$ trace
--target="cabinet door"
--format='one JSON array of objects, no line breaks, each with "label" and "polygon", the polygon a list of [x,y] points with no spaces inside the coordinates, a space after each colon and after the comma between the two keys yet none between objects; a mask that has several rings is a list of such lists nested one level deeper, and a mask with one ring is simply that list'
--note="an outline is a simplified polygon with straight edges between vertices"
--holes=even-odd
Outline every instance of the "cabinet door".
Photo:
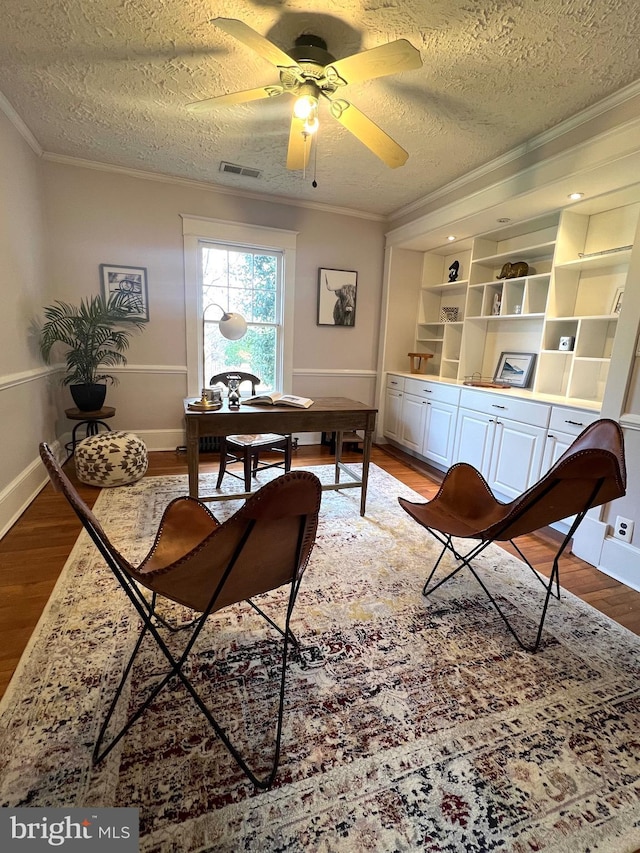
[{"label": "cabinet door", "polygon": [[384,435],[399,441],[400,439],[400,428],[402,401],[402,393],[393,389],[387,389],[386,394],[384,425]]},{"label": "cabinet door", "polygon": [[568,449],[575,439],[575,436],[568,433],[556,432],[548,433],[546,437],[541,468],[541,475],[544,475],[555,463],[564,452]]},{"label": "cabinet door", "polygon": [[455,462],[467,462],[473,466],[486,477],[488,473],[494,432],[494,419],[486,414],[467,409],[461,408],[458,413],[455,444]]},{"label": "cabinet door", "polygon": [[423,398],[413,394],[405,393],[402,400],[402,412],[399,441],[404,445],[417,452],[422,452],[424,428],[426,413],[426,402]]},{"label": "cabinet door", "polygon": [[488,481],[491,489],[500,495],[511,499],[516,498],[539,479],[544,446],[547,433],[545,429],[514,421],[500,419],[496,422],[490,469]]},{"label": "cabinet door", "polygon": [[427,415],[425,427],[424,442],[422,453],[426,458],[446,468],[450,467],[453,462],[453,457],[457,411],[457,406],[437,401],[429,401],[427,405]]}]

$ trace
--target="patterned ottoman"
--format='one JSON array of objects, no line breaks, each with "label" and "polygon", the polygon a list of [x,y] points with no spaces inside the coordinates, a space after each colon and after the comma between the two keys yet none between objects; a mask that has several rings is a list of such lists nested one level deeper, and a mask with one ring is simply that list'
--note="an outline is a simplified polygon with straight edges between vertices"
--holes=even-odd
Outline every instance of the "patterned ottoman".
[{"label": "patterned ottoman", "polygon": [[148,459],[146,445],[136,434],[119,431],[109,431],[88,437],[79,442],[75,450],[75,466],[78,479],[84,483],[100,487],[113,487],[137,482],[145,473],[148,466]]}]

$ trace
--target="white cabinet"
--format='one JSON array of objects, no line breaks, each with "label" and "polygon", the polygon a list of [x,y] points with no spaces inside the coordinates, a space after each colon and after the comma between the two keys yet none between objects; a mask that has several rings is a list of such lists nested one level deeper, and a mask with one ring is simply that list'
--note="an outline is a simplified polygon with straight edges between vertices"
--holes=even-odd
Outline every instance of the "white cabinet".
[{"label": "white cabinet", "polygon": [[402,401],[401,426],[400,440],[403,445],[420,454],[422,448],[426,410],[426,406],[424,398],[415,394],[405,391]]},{"label": "white cabinet", "polygon": [[455,458],[457,462],[466,462],[474,467],[486,477],[488,476],[493,442],[494,426],[494,418],[489,414],[465,408],[459,408],[455,444]]},{"label": "white cabinet", "polygon": [[402,400],[404,385],[404,380],[401,376],[389,375],[387,381],[385,400],[384,419],[384,424],[383,429],[384,435],[395,440],[400,440],[401,430],[401,418]]},{"label": "white cabinet", "polygon": [[453,451],[454,451],[455,430],[458,410],[456,405],[434,399],[427,402],[427,412],[422,453],[430,461],[445,469],[451,466],[454,461]]},{"label": "white cabinet", "polygon": [[551,407],[545,404],[506,397],[509,391],[498,395],[463,389],[456,433],[455,460],[467,462],[481,471],[491,489],[505,499],[514,499],[539,479]]},{"label": "white cabinet", "polygon": [[[454,461],[453,454],[458,405],[460,390],[455,386],[415,379],[406,379],[405,389],[421,401],[423,414],[421,422],[421,438],[419,446],[412,448],[427,460],[446,470]],[[416,417],[416,429],[420,428]]]},{"label": "white cabinet", "polygon": [[516,498],[539,479],[546,435],[546,429],[515,421],[499,418],[494,421],[494,436],[488,482],[492,490],[511,499]]},{"label": "white cabinet", "polygon": [[599,418],[599,413],[591,411],[585,411],[571,408],[552,406],[549,426],[545,443],[541,472],[542,474],[546,473],[569,447],[580,433],[589,425]]},{"label": "white cabinet", "polygon": [[446,470],[454,461],[453,453],[458,406],[460,391],[457,387],[416,378],[389,374],[387,380],[384,426],[384,434],[408,450]]}]

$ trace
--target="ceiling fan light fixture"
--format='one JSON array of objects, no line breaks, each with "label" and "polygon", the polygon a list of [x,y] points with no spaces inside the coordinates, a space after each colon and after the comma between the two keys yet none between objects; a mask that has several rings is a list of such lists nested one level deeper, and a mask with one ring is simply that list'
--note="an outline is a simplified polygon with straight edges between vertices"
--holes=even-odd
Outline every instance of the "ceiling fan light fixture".
[{"label": "ceiling fan light fixture", "polygon": [[318,104],[318,99],[313,86],[306,84],[300,87],[300,93],[295,102],[294,107],[294,114],[296,118],[303,120],[307,120],[317,112]]}]

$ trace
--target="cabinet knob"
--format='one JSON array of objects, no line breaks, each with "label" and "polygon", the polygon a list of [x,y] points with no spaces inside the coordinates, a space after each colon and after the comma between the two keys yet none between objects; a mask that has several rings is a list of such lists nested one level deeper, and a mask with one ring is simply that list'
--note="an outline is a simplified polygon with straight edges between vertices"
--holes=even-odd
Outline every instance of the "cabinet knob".
[{"label": "cabinet knob", "polygon": [[431,389],[425,388],[423,388],[424,393],[432,393]]},{"label": "cabinet knob", "polygon": [[584,425],[583,423],[574,421],[572,420],[565,420],[565,423],[576,426],[583,427]]},{"label": "cabinet knob", "polygon": [[492,407],[504,410],[506,409],[506,406],[497,404],[492,404],[491,403]]}]

